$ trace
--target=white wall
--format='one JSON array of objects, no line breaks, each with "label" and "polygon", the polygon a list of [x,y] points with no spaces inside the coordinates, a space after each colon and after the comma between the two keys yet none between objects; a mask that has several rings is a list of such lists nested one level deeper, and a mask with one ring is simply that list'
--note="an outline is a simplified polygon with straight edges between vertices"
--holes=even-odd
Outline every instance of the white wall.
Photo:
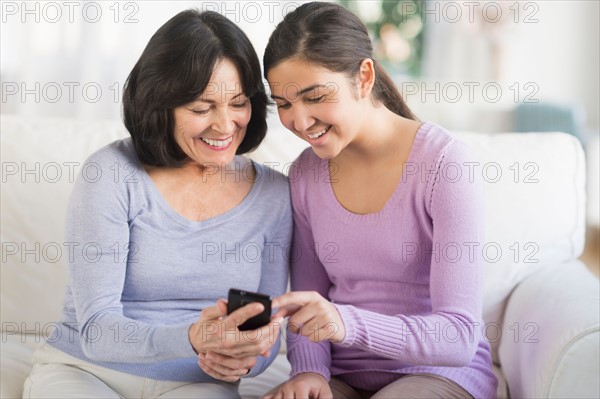
[{"label": "white wall", "polygon": [[151,36],[159,27],[178,12],[190,8],[218,11],[240,25],[249,37],[261,58],[270,33],[282,18],[284,10],[299,3],[276,1],[267,2],[181,1],[104,1],[40,2],[2,1],[1,62],[2,93],[1,112],[31,116],[75,116],[81,118],[120,118],[120,97],[125,80]]},{"label": "white wall", "polygon": [[[471,1],[474,21],[470,22],[470,9],[464,2],[428,1],[427,8],[433,11],[426,15],[426,48],[424,74],[427,89],[453,82],[463,88],[462,98],[456,103],[445,101],[444,94],[455,95],[450,91],[442,94],[440,102],[420,92],[407,99],[418,110],[423,110],[426,119],[435,119],[453,129],[503,130],[509,110],[517,104],[514,100],[515,87],[519,87],[521,98],[537,89],[534,99],[581,103],[587,112],[589,127],[599,130],[599,1],[511,1]],[[112,1],[28,2],[2,0],[0,75],[2,82],[1,112],[34,116],[75,116],[81,118],[119,118],[119,99],[125,79],[153,32],[170,17],[185,8],[215,9],[237,22],[247,32],[261,59],[269,34],[287,9],[292,9],[301,2],[291,1],[126,1],[118,3]],[[490,37],[502,44],[503,52],[498,76],[494,75],[489,52]],[[492,81],[504,90],[499,102],[486,101],[481,88]],[[474,102],[468,99],[468,82],[477,83]],[[504,14],[494,21],[496,4],[501,6]],[[456,18],[455,9],[461,9],[462,17]],[[97,5],[101,8],[101,17],[96,16]],[[124,23],[128,16],[134,23]]]},{"label": "white wall", "polygon": [[[501,100],[493,104],[483,98],[481,91],[475,90],[474,108],[480,107],[485,111],[492,107],[502,111],[513,107],[527,95],[531,95],[531,99],[581,105],[586,112],[588,128],[599,130],[599,66],[599,1],[546,0],[542,1],[528,1],[472,2],[474,24],[469,22],[469,8],[461,4],[462,16],[456,23],[454,9],[442,2],[437,16],[441,16],[439,23],[428,24],[426,33],[425,78],[428,82],[442,82],[442,87],[449,82],[458,82],[463,88],[466,82],[477,82],[482,85],[492,82],[503,89]],[[494,75],[490,60],[490,43],[495,40],[502,48],[498,73]],[[502,17],[496,17],[495,5],[485,6],[489,3],[498,4],[502,7]],[[462,98],[462,109],[466,109],[471,103]],[[446,106],[451,109],[456,106],[446,101]],[[520,97],[515,101],[515,94],[518,87]],[[430,14],[427,21],[432,20],[437,14]],[[457,4],[462,2],[446,2]]]}]

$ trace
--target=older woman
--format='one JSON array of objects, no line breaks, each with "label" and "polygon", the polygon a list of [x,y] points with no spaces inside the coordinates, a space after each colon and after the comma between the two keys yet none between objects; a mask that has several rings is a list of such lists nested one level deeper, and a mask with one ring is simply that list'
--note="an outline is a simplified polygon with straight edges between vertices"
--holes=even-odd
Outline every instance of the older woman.
[{"label": "older woman", "polygon": [[258,58],[247,37],[236,25],[217,13],[188,10],[176,15],[154,34],[128,78],[123,100],[124,122],[132,137],[111,143],[89,157],[75,185],[69,205],[66,232],[67,241],[75,248],[69,260],[70,278],[61,322],[46,344],[35,353],[33,369],[25,384],[24,397],[238,397],[239,378],[257,376],[270,364],[277,352],[279,318],[256,331],[241,333],[236,326],[264,309],[255,303],[228,315],[223,297],[231,287],[277,296],[285,292],[292,223],[288,183],[284,177],[240,155],[257,148],[266,134],[266,99]]}]

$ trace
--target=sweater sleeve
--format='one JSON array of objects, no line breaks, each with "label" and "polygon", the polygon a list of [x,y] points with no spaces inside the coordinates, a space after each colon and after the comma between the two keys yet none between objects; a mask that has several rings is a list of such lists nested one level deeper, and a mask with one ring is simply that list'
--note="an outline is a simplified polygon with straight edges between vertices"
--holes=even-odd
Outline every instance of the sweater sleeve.
[{"label": "sweater sleeve", "polygon": [[[287,287],[290,255],[289,251],[291,246],[293,222],[289,190],[289,186],[286,178],[279,176],[284,181],[281,185],[281,190],[276,193],[274,197],[281,199],[281,216],[273,226],[269,229],[272,233],[266,240],[266,244],[263,251],[262,258],[262,265],[261,278],[258,292],[271,296],[273,298],[281,295],[286,292]],[[269,338],[277,340],[271,349],[269,358],[259,357],[256,364],[244,378],[254,377],[262,373],[274,360],[279,350],[280,344],[280,335]]]},{"label": "sweater sleeve", "polygon": [[[340,346],[361,348],[387,358],[396,359],[412,365],[458,367],[468,365],[474,357],[479,343],[478,327],[480,323],[483,297],[482,264],[476,250],[464,252],[459,257],[447,256],[443,253],[431,256],[430,281],[431,315],[384,315],[347,305],[336,305],[346,326],[346,335]],[[463,165],[472,159],[465,144],[458,142],[451,142],[436,160],[437,171],[433,179],[427,183],[426,205],[433,227],[432,248],[446,248],[457,244],[473,249],[483,242],[483,198],[479,183],[472,180],[462,169],[462,176],[458,179],[448,174],[441,174],[439,170],[450,170],[449,166]]]},{"label": "sweater sleeve", "polygon": [[[294,220],[293,247],[294,252],[291,258],[291,291],[316,291],[328,300],[331,282],[326,271],[316,255],[313,236],[306,213],[305,199],[306,179],[291,180],[291,189]],[[328,380],[330,379],[331,355],[329,341],[314,343],[302,335],[293,333],[288,328],[287,333],[288,358],[292,368],[290,378],[300,373],[311,372],[321,374]],[[299,168],[306,167],[306,162],[302,163],[303,156],[296,161],[295,166]]]},{"label": "sweater sleeve", "polygon": [[120,156],[114,150],[105,148],[94,154],[83,164],[81,173],[76,182],[69,202],[66,226],[66,244],[73,248],[69,257],[69,274],[82,350],[91,360],[134,363],[152,363],[160,361],[196,356],[188,338],[189,324],[159,325],[147,323],[124,316],[121,300],[130,254],[134,255],[135,243],[130,242],[129,223],[130,217],[128,184],[141,184],[140,182],[126,183],[124,178],[113,173],[116,167],[121,168],[132,164],[130,160]]}]

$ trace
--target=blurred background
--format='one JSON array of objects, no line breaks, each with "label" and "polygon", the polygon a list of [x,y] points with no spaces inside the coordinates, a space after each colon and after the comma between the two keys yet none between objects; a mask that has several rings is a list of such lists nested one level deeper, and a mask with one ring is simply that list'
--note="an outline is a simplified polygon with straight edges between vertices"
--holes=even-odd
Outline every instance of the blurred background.
[{"label": "blurred background", "polygon": [[[588,167],[588,201],[587,218],[590,234],[586,256],[598,257],[599,189],[598,139],[600,126],[599,1],[459,1],[339,0],[341,4],[356,13],[367,25],[375,45],[375,56],[393,76],[409,105],[421,120],[431,120],[451,130],[490,132],[517,131],[563,131],[578,137],[586,151]],[[120,99],[126,78],[153,33],[172,16],[187,8],[218,11],[239,24],[249,36],[261,58],[270,33],[285,14],[298,6],[300,1],[1,1],[1,45],[0,49],[1,113],[33,117],[67,117],[87,120],[120,119]],[[269,122],[272,127],[281,126],[274,113]]]}]

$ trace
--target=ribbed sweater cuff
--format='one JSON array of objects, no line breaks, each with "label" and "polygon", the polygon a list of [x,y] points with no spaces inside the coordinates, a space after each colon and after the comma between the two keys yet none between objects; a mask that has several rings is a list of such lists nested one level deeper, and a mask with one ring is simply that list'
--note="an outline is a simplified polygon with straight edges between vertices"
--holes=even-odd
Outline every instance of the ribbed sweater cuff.
[{"label": "ribbed sweater cuff", "polygon": [[343,322],[345,330],[345,335],[343,340],[337,344],[343,347],[350,347],[354,344],[356,336],[356,320],[354,316],[352,311],[353,307],[349,305],[344,305],[334,304],[338,311]]},{"label": "ribbed sweater cuff", "polygon": [[329,371],[331,360],[330,354],[321,344],[308,341],[306,342],[299,342],[288,348],[288,359],[292,367],[290,378],[298,374],[308,372],[317,373],[323,376],[328,382],[330,379],[330,369]]},{"label": "ribbed sweater cuff", "polygon": [[362,310],[350,305],[343,305],[335,304],[344,324],[346,332],[343,340],[338,344],[342,347],[355,347],[379,353],[401,352],[406,342],[403,338],[403,322],[398,318],[364,310]]}]

